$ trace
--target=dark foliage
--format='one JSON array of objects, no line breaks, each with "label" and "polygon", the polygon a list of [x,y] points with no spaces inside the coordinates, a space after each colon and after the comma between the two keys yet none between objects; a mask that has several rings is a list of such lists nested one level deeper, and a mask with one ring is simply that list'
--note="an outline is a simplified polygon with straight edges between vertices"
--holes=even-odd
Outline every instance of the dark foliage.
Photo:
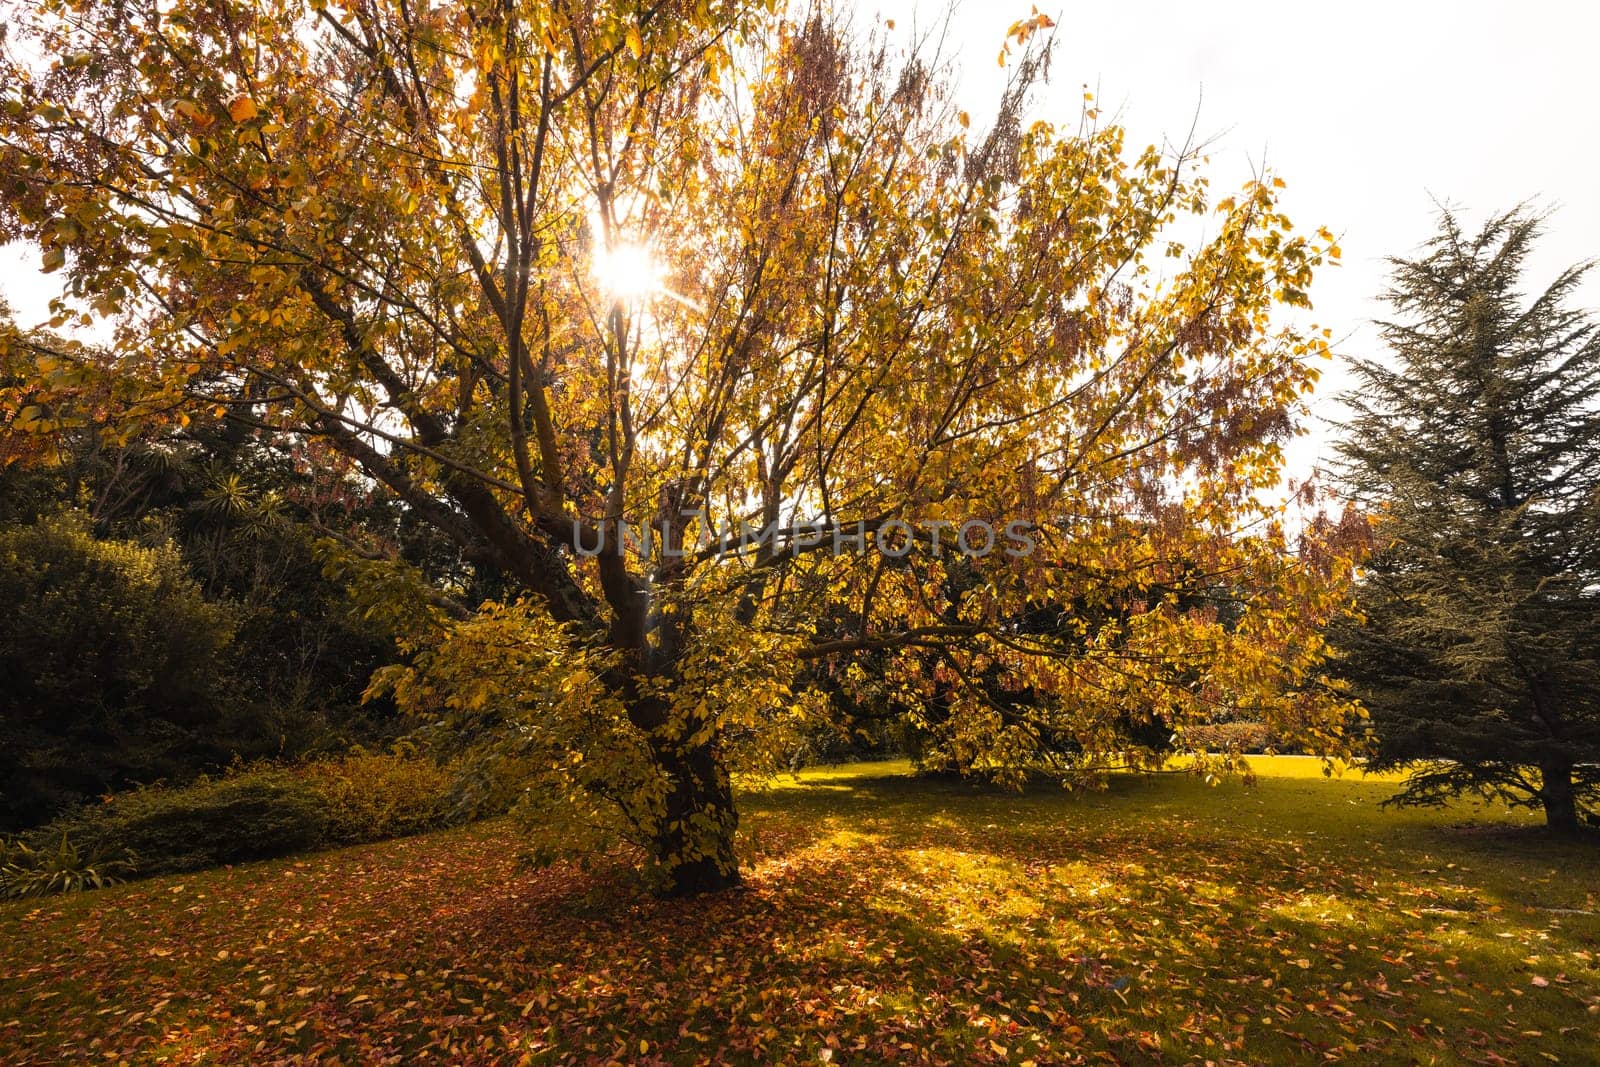
[{"label": "dark foliage", "polygon": [[183,789],[136,790],[84,809],[51,825],[50,833],[64,833],[85,850],[127,850],[133,854],[134,869],[140,876],[200,869],[226,863],[274,856],[318,846],[325,840],[328,813],[318,793],[288,771],[198,783]]},{"label": "dark foliage", "polygon": [[204,599],[175,550],[95,539],[80,525],[65,518],[0,531],[0,680],[0,824],[12,827],[32,824],[66,806],[133,781],[167,776],[226,757],[226,656],[235,624],[227,608]]},{"label": "dark foliage", "polygon": [[130,856],[126,872],[138,877],[198,869],[329,846],[360,843],[427,831],[457,821],[449,797],[453,775],[424,757],[356,752],[340,759],[317,761],[293,768],[272,766],[237,767],[218,777],[204,777],[180,787],[162,786],[130,790],[82,807],[24,835],[20,845],[41,851],[64,839],[85,856]]},{"label": "dark foliage", "polygon": [[1519,293],[1524,264],[1540,232],[1540,219],[1519,209],[1493,219],[1472,236],[1446,211],[1437,235],[1415,260],[1395,260],[1390,300],[1398,319],[1382,327],[1396,360],[1356,364],[1360,386],[1346,398],[1354,413],[1341,444],[1344,482],[1374,520],[1375,548],[1359,593],[1364,624],[1349,620],[1334,633],[1349,681],[1371,711],[1379,768],[1418,766],[1401,802],[1430,804],[1468,790],[1544,808],[1551,827],[1573,829],[1600,797],[1600,345],[1600,325],[1567,305],[1586,267],[1570,268],[1530,301]]},{"label": "dark foliage", "polygon": [[[403,729],[391,703],[362,699],[373,670],[398,658],[383,626],[363,616],[332,553],[405,560],[447,589],[492,596],[495,577],[463,563],[460,553],[351,471],[350,464],[299,441],[265,439],[250,423],[247,410],[147,428],[122,441],[98,426],[92,389],[51,408],[57,430],[43,437],[12,434],[0,459],[0,536],[11,549],[0,593],[19,607],[0,626],[0,728],[0,830],[32,826],[86,800],[139,783],[182,783],[236,761],[294,758],[390,741]],[[0,384],[14,371],[0,363]]]}]

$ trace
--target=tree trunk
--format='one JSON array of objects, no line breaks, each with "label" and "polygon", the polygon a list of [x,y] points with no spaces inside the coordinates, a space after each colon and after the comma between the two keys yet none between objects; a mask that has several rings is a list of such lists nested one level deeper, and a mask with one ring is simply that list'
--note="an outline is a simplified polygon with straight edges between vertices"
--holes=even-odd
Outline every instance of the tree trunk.
[{"label": "tree trunk", "polygon": [[1547,826],[1552,830],[1564,833],[1576,832],[1579,828],[1576,800],[1572,780],[1572,762],[1551,756],[1541,762],[1541,773],[1542,781],[1540,794],[1547,820]]},{"label": "tree trunk", "polygon": [[[669,783],[662,820],[653,830],[652,852],[661,880],[659,892],[667,897],[691,897],[735,887],[741,881],[734,846],[737,820],[730,779],[717,750],[715,725],[690,711],[686,721],[674,721],[672,702],[658,695],[641,695],[635,678],[625,673],[617,682],[618,691],[629,694],[628,718],[647,735],[655,767]],[[646,590],[620,566],[620,556],[601,556],[602,578],[615,613],[611,644],[636,660],[640,673],[659,683],[682,684],[676,668],[680,651],[686,646],[685,619],[653,610]],[[666,517],[657,519],[663,550],[681,550],[681,533]],[[663,588],[677,588],[682,572],[671,568],[656,575]],[[662,505],[665,516],[675,515],[676,497],[672,507]]]},{"label": "tree trunk", "polygon": [[668,897],[689,897],[731,888],[741,882],[733,844],[737,823],[730,778],[710,743],[685,745],[662,742],[653,746],[657,764],[672,783],[666,806],[666,816],[656,833],[655,858],[666,878],[660,892]]}]

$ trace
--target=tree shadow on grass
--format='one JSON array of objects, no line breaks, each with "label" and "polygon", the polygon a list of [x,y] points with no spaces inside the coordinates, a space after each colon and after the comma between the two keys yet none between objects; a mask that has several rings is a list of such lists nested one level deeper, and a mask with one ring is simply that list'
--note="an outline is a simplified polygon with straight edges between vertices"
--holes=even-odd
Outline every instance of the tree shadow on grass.
[{"label": "tree shadow on grass", "polygon": [[[744,1063],[802,1062],[1065,1063],[1098,1058],[1126,1062],[1270,1062],[1344,1056],[1359,1062],[1531,1060],[1542,1050],[1575,1062],[1597,1062],[1586,1003],[1600,1003],[1595,972],[1581,961],[1600,931],[1512,911],[1517,882],[1438,876],[1352,851],[1347,840],[1310,838],[1289,824],[1242,825],[1228,812],[1208,817],[1169,782],[1126,781],[1112,793],[1069,797],[891,777],[852,779],[848,790],[792,790],[745,805],[763,841],[744,890],[701,901],[655,901],[624,893],[618,869],[521,871],[511,830],[498,825],[125,888],[100,899],[49,905],[5,931],[27,939],[0,977],[0,1060],[43,1063],[95,1058],[114,1048],[141,1062],[537,1062]],[[1399,825],[1424,842],[1438,827]]]},{"label": "tree shadow on grass", "polygon": [[[482,913],[485,924],[456,932],[457,938],[495,943],[497,958],[535,981],[521,992],[535,1008],[500,1033],[507,1045],[575,1063],[660,1056],[667,1062],[814,1062],[827,1049],[835,1062],[1071,1062],[1103,1055],[1125,1062],[1193,1060],[1265,1062],[1347,1055],[1364,1062],[1524,1059],[1541,1045],[1520,1031],[1549,1026],[1552,1050],[1572,1051],[1555,1030],[1574,991],[1541,992],[1551,1003],[1506,1022],[1500,1001],[1484,991],[1468,998],[1476,1016],[1461,1023],[1454,997],[1497,964],[1470,951],[1432,943],[1432,930],[1362,906],[1361,891],[1336,872],[1308,876],[1290,853],[1275,857],[1279,875],[1295,874],[1300,890],[1281,890],[1282,879],[1231,886],[1219,865],[1258,867],[1261,857],[1238,854],[1157,865],[1112,846],[1080,850],[1069,863],[1027,867],[1036,858],[938,847],[908,849],[860,837],[834,846],[821,842],[757,869],[747,890],[697,904],[640,903],[619,922],[589,925],[553,946],[495,942],[513,918]],[[1318,892],[1338,897],[1342,911],[1314,911]]]},{"label": "tree shadow on grass", "polygon": [[[1548,1035],[1553,1055],[1572,1053],[1561,1027],[1581,1020],[1580,986],[1541,990],[1536,1008],[1492,995],[1480,979],[1503,967],[1478,949],[1439,940],[1440,920],[1407,887],[1349,870],[1293,842],[1220,838],[1171,851],[1168,831],[1051,840],[971,826],[893,820],[876,829],[854,818],[855,828],[811,830],[805,843],[771,854],[751,874],[749,889],[700,903],[635,901],[603,919],[576,921],[552,897],[504,896],[455,913],[427,958],[447,966],[467,944],[517,977],[485,1007],[517,1018],[496,1031],[493,1041],[558,1061],[816,1062],[825,1049],[836,1062],[1068,1062],[1101,1055],[1128,1062],[1206,1058],[1260,1063],[1344,1055],[1366,1062],[1526,1059]],[[458,1041],[483,1034],[475,1017],[463,1017],[445,1031]],[[417,1051],[418,1035],[402,1023],[389,1046]],[[1461,1017],[1460,990],[1475,1015]]]}]

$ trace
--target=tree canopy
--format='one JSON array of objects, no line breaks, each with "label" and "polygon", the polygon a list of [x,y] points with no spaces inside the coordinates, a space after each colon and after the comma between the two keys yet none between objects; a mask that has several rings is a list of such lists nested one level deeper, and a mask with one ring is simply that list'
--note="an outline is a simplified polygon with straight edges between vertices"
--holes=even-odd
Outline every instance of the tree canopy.
[{"label": "tree canopy", "polygon": [[[1242,712],[1277,724],[1317,752],[1342,752],[1348,705],[1320,682],[1321,628],[1342,602],[1351,561],[1328,524],[1292,528],[1269,499],[1327,343],[1278,314],[1305,305],[1313,270],[1338,252],[1330,235],[1294,232],[1269,174],[1216,198],[1191,147],[1131,149],[1092,104],[1058,122],[1028,118],[1029,93],[1049,66],[1048,18],[1019,22],[1008,35],[1009,89],[988,123],[956,109],[938,56],[880,26],[854,31],[825,8],[800,15],[724,0],[460,3],[58,0],[13,8],[0,74],[0,239],[32,239],[72,293],[121,322],[110,358],[25,348],[34,370],[5,396],[11,432],[47,436],[66,416],[51,396],[109,376],[108,430],[124,437],[204,412],[337,454],[506,581],[505,598],[451,606],[404,561],[348,557],[413,657],[380,679],[406,705],[555,780],[529,795],[564,800],[569,821],[639,841],[669,891],[693,893],[736,881],[730,769],[773,766],[777,738],[826,711],[803,677],[860,681],[859,654],[910,705],[938,690],[937,743],[963,766],[1013,778],[1035,762],[1045,737],[1071,737],[1086,766],[1150,757],[1131,727],[1156,725],[1165,734]],[[730,549],[718,533],[749,526],[762,534]],[[648,550],[620,526],[652,531]]]}]

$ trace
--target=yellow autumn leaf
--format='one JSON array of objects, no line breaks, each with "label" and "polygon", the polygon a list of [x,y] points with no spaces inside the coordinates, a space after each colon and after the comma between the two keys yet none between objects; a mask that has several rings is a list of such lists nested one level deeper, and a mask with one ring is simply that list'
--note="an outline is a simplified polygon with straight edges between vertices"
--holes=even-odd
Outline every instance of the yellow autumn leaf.
[{"label": "yellow autumn leaf", "polygon": [[626,32],[626,44],[628,49],[635,59],[640,58],[643,50],[642,41],[637,27],[629,26]]},{"label": "yellow autumn leaf", "polygon": [[249,97],[241,95],[231,102],[229,106],[229,115],[235,123],[243,123],[255,118],[260,114],[258,107]]}]

